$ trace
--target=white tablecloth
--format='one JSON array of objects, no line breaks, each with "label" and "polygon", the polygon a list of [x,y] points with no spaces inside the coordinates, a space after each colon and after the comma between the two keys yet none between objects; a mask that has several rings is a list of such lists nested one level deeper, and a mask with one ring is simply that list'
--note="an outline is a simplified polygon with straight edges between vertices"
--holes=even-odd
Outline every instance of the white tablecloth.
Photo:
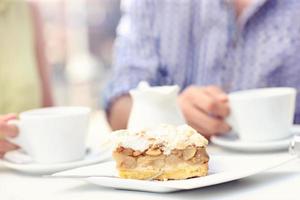
[{"label": "white tablecloth", "polygon": [[[188,191],[184,191],[164,194],[117,190],[95,186],[79,180],[59,179],[52,179],[29,175],[13,171],[0,165],[0,200],[43,200],[51,199],[74,200],[88,200],[99,199],[97,200],[122,199],[138,200],[147,199],[170,199],[174,200],[185,199],[215,199],[213,200],[230,199],[252,200],[267,199],[291,199],[300,200],[300,160],[296,160],[270,171],[253,176],[240,180],[214,186]],[[92,119],[91,128],[88,141],[88,144],[95,147],[100,143],[99,141],[107,136],[109,130],[103,118],[103,114],[99,111]],[[209,150],[210,154],[237,154],[237,153],[224,150],[215,146],[209,146]]]}]

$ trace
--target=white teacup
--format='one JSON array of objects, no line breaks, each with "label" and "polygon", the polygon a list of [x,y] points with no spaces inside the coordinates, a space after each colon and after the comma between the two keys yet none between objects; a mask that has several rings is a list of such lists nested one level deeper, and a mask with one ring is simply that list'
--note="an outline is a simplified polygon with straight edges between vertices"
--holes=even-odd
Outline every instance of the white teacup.
[{"label": "white teacup", "polygon": [[30,156],[38,163],[57,163],[68,162],[82,159],[84,157],[86,149],[85,143],[90,111],[90,109],[85,107],[52,107],[48,108],[45,108],[27,111],[20,114],[19,119],[8,122],[17,125],[19,129],[19,136],[11,140],[20,146]]},{"label": "white teacup", "polygon": [[281,139],[290,136],[290,129],[293,123],[295,109],[296,95],[296,91],[294,88],[282,87],[276,88],[265,88],[249,90],[234,92],[229,95],[229,101],[231,113],[227,121],[232,127],[234,132],[236,132],[241,140],[248,141],[267,141]]}]

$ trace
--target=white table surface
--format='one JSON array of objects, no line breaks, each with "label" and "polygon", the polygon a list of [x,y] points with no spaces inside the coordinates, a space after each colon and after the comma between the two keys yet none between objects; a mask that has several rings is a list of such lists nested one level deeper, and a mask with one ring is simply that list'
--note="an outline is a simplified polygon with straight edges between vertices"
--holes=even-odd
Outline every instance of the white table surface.
[{"label": "white table surface", "polygon": [[[300,199],[300,160],[295,160],[285,165],[264,173],[260,174],[240,180],[214,186],[188,191],[184,191],[164,194],[118,190],[96,186],[80,180],[60,179],[52,179],[29,175],[13,171],[0,165],[0,200],[43,200],[52,199],[75,200],[88,200],[99,199],[97,200],[122,199],[138,200],[147,199],[151,200],[155,199],[176,200],[183,199],[187,200],[192,199],[213,199],[217,200],[226,199],[238,199],[245,200],[249,199],[253,200],[266,199],[293,199],[297,200]],[[109,130],[103,118],[103,114],[99,112],[94,115],[91,123],[91,127],[89,135],[88,144],[95,147],[99,144],[101,139],[107,136]],[[227,151],[212,145],[208,147],[209,154],[237,154],[239,153]],[[276,154],[284,154],[284,152],[278,153]]]}]

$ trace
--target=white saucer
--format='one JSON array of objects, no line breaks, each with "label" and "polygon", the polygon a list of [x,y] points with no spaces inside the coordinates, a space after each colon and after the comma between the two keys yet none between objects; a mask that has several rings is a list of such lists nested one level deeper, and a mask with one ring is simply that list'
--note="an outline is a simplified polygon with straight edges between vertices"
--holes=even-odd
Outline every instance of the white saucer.
[{"label": "white saucer", "polygon": [[76,179],[81,178],[88,182],[99,186],[127,190],[135,190],[153,192],[172,192],[182,190],[187,190],[205,187],[236,180],[250,176],[267,170],[279,166],[297,158],[297,156],[286,155],[250,156],[221,156],[211,155],[209,163],[209,174],[204,177],[193,178],[184,180],[156,181],[143,180],[123,179],[119,178],[116,170],[115,163],[111,161],[103,163],[60,172],[52,175],[51,177],[58,178],[74,178]]},{"label": "white saucer", "polygon": [[254,152],[273,151],[284,150],[288,150],[289,145],[294,134],[299,133],[300,133],[300,126],[298,125],[294,125],[291,130],[291,135],[290,137],[279,140],[270,141],[262,142],[246,142],[239,139],[237,135],[232,133],[225,135],[219,136],[215,136],[211,137],[211,142],[217,145],[228,149],[240,151]]},{"label": "white saucer", "polygon": [[1,164],[9,168],[14,170],[31,174],[41,175],[45,175],[54,173],[56,172],[74,168],[97,163],[108,160],[111,158],[111,153],[110,149],[98,150],[92,150],[88,149],[85,157],[81,160],[70,162],[64,163],[46,164],[42,164],[34,162],[29,156],[22,151],[20,150],[13,151],[6,154],[4,158],[0,160],[0,164]]}]

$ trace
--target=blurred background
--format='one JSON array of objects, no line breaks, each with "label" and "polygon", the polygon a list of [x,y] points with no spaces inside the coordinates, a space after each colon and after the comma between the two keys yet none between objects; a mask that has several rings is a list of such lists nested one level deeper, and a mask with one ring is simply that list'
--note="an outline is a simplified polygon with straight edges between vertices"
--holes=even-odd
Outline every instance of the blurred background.
[{"label": "blurred background", "polygon": [[101,96],[104,84],[108,77],[112,62],[114,40],[116,35],[115,31],[121,15],[120,8],[120,0],[33,0],[38,6],[44,26],[45,48],[48,61],[50,65],[50,75],[52,84],[54,101],[55,105],[80,105],[89,106],[95,109],[101,108],[102,101]]}]

